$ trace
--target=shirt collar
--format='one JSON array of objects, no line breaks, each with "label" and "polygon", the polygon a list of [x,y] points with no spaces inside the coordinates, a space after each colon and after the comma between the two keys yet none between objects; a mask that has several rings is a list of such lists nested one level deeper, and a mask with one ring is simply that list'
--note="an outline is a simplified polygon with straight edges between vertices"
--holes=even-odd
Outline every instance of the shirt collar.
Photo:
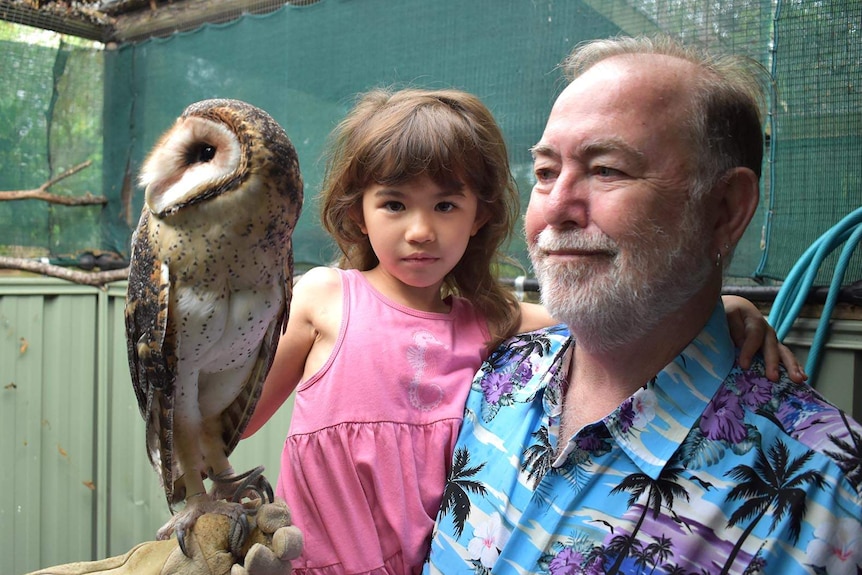
[{"label": "shirt collar", "polygon": [[705,327],[694,340],[645,387],[637,392],[606,418],[604,422],[612,436],[644,474],[656,480],[662,470],[687,436],[730,371],[735,361],[735,349],[730,336],[723,305],[719,301]]}]

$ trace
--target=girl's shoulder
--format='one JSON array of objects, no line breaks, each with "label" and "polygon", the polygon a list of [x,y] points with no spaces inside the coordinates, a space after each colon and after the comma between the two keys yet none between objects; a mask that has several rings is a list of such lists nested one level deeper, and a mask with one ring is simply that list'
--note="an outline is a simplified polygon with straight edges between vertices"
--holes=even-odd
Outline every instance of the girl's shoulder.
[{"label": "girl's shoulder", "polygon": [[342,292],[342,282],[339,269],[321,266],[310,269],[299,276],[296,280],[293,287],[293,303],[300,302],[340,301]]},{"label": "girl's shoulder", "polygon": [[319,266],[310,269],[299,276],[295,282],[295,287],[310,288],[331,288],[336,287],[340,290],[341,284],[340,269],[323,266]]}]

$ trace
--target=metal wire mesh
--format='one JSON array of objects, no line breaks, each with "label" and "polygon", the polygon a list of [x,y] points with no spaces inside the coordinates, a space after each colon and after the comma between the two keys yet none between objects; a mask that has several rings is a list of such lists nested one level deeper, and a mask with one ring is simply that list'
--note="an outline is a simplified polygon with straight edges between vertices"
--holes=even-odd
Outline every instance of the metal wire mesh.
[{"label": "metal wire mesh", "polygon": [[[534,0],[530,2],[387,0],[322,0],[315,2],[261,3],[261,14],[225,15],[226,23],[208,24],[163,38],[116,46],[84,48],[63,43],[53,48],[1,39],[0,77],[0,190],[33,187],[89,158],[93,166],[56,186],[59,192],[79,195],[89,191],[109,199],[105,206],[71,208],[0,201],[0,251],[60,256],[96,249],[124,253],[142,201],[134,179],[147,149],[189,102],[210,97],[237,97],[265,108],[285,126],[298,148],[309,197],[296,238],[298,260],[307,266],[329,262],[335,253],[320,228],[314,200],[322,173],[321,156],[329,130],[344,116],[356,93],[378,85],[454,86],[476,93],[489,105],[506,133],[513,169],[525,206],[531,184],[529,147],[538,140],[553,99],[563,86],[556,65],[581,40],[617,34],[670,33],[717,50],[752,56],[772,72],[775,87],[761,204],[730,268],[732,276],[763,280],[782,279],[805,248],[824,231],[862,203],[862,99],[858,96],[862,77],[862,0],[839,1],[715,0]],[[516,232],[509,252],[527,268],[524,244]],[[857,254],[849,266],[846,283],[862,278],[862,264]],[[824,280],[832,273],[829,261],[820,274]]]}]

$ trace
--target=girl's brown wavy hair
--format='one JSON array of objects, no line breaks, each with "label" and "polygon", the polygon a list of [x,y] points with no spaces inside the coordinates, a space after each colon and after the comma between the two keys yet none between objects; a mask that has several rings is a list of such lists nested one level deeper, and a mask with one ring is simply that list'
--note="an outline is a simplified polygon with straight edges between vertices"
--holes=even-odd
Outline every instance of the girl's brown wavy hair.
[{"label": "girl's brown wavy hair", "polygon": [[486,223],[470,240],[462,258],[444,280],[442,297],[451,294],[467,298],[487,320],[492,346],[515,332],[520,320],[520,309],[513,293],[499,283],[496,276],[496,264],[503,259],[501,248],[509,238],[519,211],[517,187],[511,175],[503,134],[487,107],[475,96],[458,90],[376,89],[362,95],[353,109],[332,133],[320,200],[322,223],[342,251],[339,266],[366,271],[380,263],[359,225],[363,192],[369,185],[398,185],[426,175],[440,187],[457,189],[466,185],[477,195],[479,208],[478,216],[487,218]]}]

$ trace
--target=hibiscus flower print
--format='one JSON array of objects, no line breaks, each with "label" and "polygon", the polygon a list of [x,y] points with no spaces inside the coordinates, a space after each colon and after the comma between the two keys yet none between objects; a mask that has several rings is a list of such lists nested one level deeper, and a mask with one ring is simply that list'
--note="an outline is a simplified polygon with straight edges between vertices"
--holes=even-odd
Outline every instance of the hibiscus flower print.
[{"label": "hibiscus flower print", "polygon": [[645,428],[647,424],[655,418],[655,409],[658,402],[654,390],[643,388],[637,391],[632,398],[631,405],[633,416],[631,424],[633,428],[640,429]]},{"label": "hibiscus flower print", "polygon": [[814,537],[807,546],[806,552],[812,565],[822,568],[823,572],[833,575],[856,575],[862,564],[862,530],[857,522],[845,518],[836,521],[828,521],[819,523],[814,532]]},{"label": "hibiscus flower print", "polygon": [[499,514],[494,513],[486,522],[477,526],[474,530],[473,537],[468,544],[467,549],[471,559],[479,561],[484,568],[490,569],[495,565],[501,550],[509,539],[510,533],[503,525]]},{"label": "hibiscus flower print", "polygon": [[744,409],[739,397],[733,391],[723,386],[706,407],[700,421],[700,428],[704,436],[713,440],[723,440],[734,444],[742,442],[747,436],[747,430],[744,424]]},{"label": "hibiscus flower print", "polygon": [[642,429],[646,427],[648,423],[654,419],[656,414],[655,409],[658,403],[654,390],[645,387],[640,389],[633,395],[621,404],[617,411],[610,416],[609,423],[612,425],[616,425],[622,433],[628,433],[632,428],[637,429]]},{"label": "hibiscus flower print", "polygon": [[742,404],[754,411],[761,406],[767,404],[772,398],[772,383],[766,378],[750,372],[743,372],[736,380],[736,384]]},{"label": "hibiscus flower print", "polygon": [[481,382],[481,386],[484,396],[486,402],[493,405],[497,404],[504,395],[511,393],[513,386],[509,374],[498,372],[491,372],[484,377]]},{"label": "hibiscus flower print", "polygon": [[[636,415],[631,397],[621,404],[616,413],[616,424],[623,433],[627,433],[633,425]],[[613,420],[613,414],[610,419]]]}]

